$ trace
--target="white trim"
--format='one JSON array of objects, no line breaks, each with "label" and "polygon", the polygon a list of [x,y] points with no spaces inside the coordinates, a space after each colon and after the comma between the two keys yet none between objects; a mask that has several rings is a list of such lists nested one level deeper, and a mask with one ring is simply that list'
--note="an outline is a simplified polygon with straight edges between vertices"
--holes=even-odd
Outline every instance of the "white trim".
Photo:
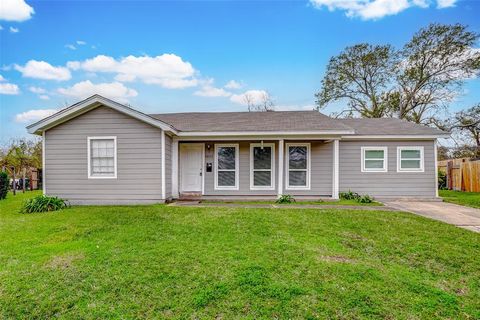
[{"label": "white trim", "polygon": [[[214,189],[217,190],[239,190],[239,144],[215,144],[214,149],[215,154],[214,155]],[[218,148],[221,147],[235,147],[235,186],[218,186]]]},{"label": "white trim", "polygon": [[46,195],[46,157],[45,159],[46,152],[45,148],[46,144],[46,140],[45,142],[46,136],[46,131],[43,131],[42,134],[42,189],[43,195]]},{"label": "white trim", "polygon": [[292,132],[284,131],[192,131],[178,132],[177,135],[181,137],[187,136],[190,137],[200,137],[233,136],[293,136],[316,135],[331,135],[354,134],[354,130],[316,130],[304,131],[298,130],[300,131],[290,131]]},{"label": "white trim", "polygon": [[263,140],[268,141],[279,140],[283,140],[297,141],[301,142],[309,140],[314,141],[324,141],[328,140],[339,139],[339,135],[334,136],[332,135],[329,136],[323,135],[293,136],[283,135],[277,135],[271,136],[267,135],[263,136],[259,135],[243,136],[217,136],[212,135],[208,136],[201,137],[195,136],[178,136],[178,141],[183,141],[187,142],[196,141],[221,141],[226,143],[230,142],[249,141],[254,141]]},{"label": "white trim", "polygon": [[[365,147],[361,147],[361,172],[366,173],[381,173],[388,172],[388,147],[384,146],[369,146]],[[365,156],[365,151],[377,151],[380,150],[384,151],[383,166],[383,168],[365,168]]]},{"label": "white trim", "polygon": [[438,149],[438,142],[436,139],[434,142],[434,160],[435,166],[434,164],[435,174],[435,185],[434,183],[435,189],[435,195],[438,199],[439,195],[438,184],[438,153],[437,155]]},{"label": "white trim", "polygon": [[[286,176],[286,185],[285,190],[310,190],[311,188],[310,180],[311,180],[311,143],[286,143],[285,154],[286,164],[286,168],[285,172]],[[306,186],[289,186],[289,172],[290,170],[289,165],[290,161],[289,160],[289,148],[294,146],[307,147],[307,157],[306,180]],[[306,169],[299,170],[301,169],[291,169],[294,170],[302,171]]]},{"label": "white trim", "polygon": [[179,177],[178,172],[178,151],[179,146],[178,141],[174,136],[172,139],[172,146],[171,144],[172,150],[172,165],[171,163],[172,170],[171,175],[172,173],[172,197],[174,198],[178,198],[179,196],[179,188],[178,181]]},{"label": "white trim", "polygon": [[[250,170],[249,168],[250,174],[250,190],[275,190],[275,173],[276,175],[275,166],[275,143],[251,143],[250,146]],[[256,147],[263,147],[271,147],[271,169],[260,169],[254,170],[254,154],[253,149]],[[271,171],[271,177],[270,186],[254,186],[254,171]]]},{"label": "white trim", "polygon": [[339,199],[339,140],[334,140],[333,143],[333,177],[332,182],[333,180],[332,187],[332,198],[335,199]]},{"label": "white trim", "polygon": [[278,163],[278,185],[277,196],[280,197],[283,193],[283,185],[284,171],[285,173],[284,166],[284,140],[280,139],[278,143],[279,147],[278,148],[278,158],[279,156]]},{"label": "white trim", "polygon": [[450,134],[446,133],[445,134],[429,135],[361,135],[343,136],[340,138],[347,140],[427,140],[441,138],[449,138]]},{"label": "white trim", "polygon": [[120,112],[128,115],[134,118],[166,131],[170,131],[176,134],[179,133],[172,126],[166,123],[141,112],[106,98],[99,95],[94,95],[52,115],[26,127],[28,132],[38,134],[42,131],[46,130],[62,123],[100,106],[106,106]]},{"label": "white trim", "polygon": [[[117,137],[115,136],[88,136],[87,139],[87,160],[88,164],[87,169],[88,170],[87,175],[88,179],[117,179]],[[91,174],[91,140],[114,140],[114,175],[112,176],[96,176]]]},{"label": "white trim", "polygon": [[[400,173],[424,172],[424,147],[422,146],[398,146],[397,149],[397,172]],[[403,151],[404,150],[416,150],[420,151],[420,158],[410,159],[404,159],[407,160],[420,160],[420,168],[417,169],[413,168],[408,168],[402,169],[401,166],[401,151]]]},{"label": "white trim", "polygon": [[162,200],[166,200],[166,178],[165,153],[165,131],[161,129],[161,194]]}]

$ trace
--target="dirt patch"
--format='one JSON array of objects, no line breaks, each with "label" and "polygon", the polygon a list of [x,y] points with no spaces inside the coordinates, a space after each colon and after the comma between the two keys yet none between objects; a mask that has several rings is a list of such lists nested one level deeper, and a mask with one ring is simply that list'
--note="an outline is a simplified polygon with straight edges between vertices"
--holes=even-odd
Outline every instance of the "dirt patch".
[{"label": "dirt patch", "polygon": [[84,255],[82,254],[66,254],[68,255],[63,255],[55,256],[50,260],[46,263],[46,267],[49,268],[54,269],[65,270],[70,269],[74,267],[74,263],[79,260],[84,259]]},{"label": "dirt patch", "polygon": [[320,256],[320,259],[324,261],[332,262],[345,263],[355,263],[355,260],[344,256],[336,255],[334,256]]}]

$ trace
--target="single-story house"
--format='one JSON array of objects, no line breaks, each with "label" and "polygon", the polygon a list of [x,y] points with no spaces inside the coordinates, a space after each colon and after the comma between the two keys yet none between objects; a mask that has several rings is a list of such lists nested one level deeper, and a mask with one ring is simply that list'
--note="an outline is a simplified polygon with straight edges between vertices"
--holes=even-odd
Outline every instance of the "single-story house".
[{"label": "single-story house", "polygon": [[339,192],[350,190],[380,198],[410,197],[415,198],[437,198],[437,139],[449,135],[443,131],[396,119],[334,119],[315,111],[166,113],[162,114],[146,114],[98,95],[94,95],[27,127],[28,132],[43,136],[43,184],[45,193],[65,198],[76,204],[119,204],[152,203],[185,197],[233,199],[273,199],[283,194],[290,194],[297,198],[339,198]]}]

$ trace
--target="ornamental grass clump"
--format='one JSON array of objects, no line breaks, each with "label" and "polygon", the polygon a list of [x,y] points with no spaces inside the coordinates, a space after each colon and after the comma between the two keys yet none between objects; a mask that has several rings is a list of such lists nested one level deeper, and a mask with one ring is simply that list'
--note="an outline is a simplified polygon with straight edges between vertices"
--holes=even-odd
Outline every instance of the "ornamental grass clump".
[{"label": "ornamental grass clump", "polygon": [[55,211],[63,209],[69,207],[69,205],[67,201],[63,199],[56,197],[40,195],[33,198],[29,199],[24,202],[22,207],[19,213],[35,213]]}]

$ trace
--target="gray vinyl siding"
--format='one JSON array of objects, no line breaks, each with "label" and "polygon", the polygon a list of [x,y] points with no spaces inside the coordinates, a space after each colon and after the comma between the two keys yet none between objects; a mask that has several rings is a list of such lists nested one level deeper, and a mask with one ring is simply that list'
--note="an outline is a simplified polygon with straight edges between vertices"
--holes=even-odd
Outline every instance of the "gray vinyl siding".
[{"label": "gray vinyl siding", "polygon": [[284,163],[285,167],[284,190],[283,194],[287,194],[297,196],[305,195],[306,196],[332,196],[333,164],[333,143],[326,143],[322,141],[302,141],[304,142],[296,141],[285,142],[288,143],[310,143],[311,152],[310,167],[310,190],[287,190],[287,179],[286,179],[288,164],[288,154],[285,146],[286,153]]},{"label": "gray vinyl siding", "polygon": [[[214,170],[205,173],[205,185],[204,194],[208,196],[214,195],[217,196],[231,196],[253,195],[258,196],[277,195],[279,174],[284,172],[284,169],[280,170],[278,166],[278,141],[272,141],[264,140],[264,143],[275,143],[275,186],[274,190],[250,190],[250,143],[258,143],[261,141],[221,142],[205,142],[205,163],[211,162],[215,167],[214,158],[214,147],[215,143],[239,143],[239,190],[215,190],[214,185]],[[331,196],[332,189],[333,147],[333,143],[325,143],[321,141],[313,141],[311,144],[311,190],[284,190],[284,193],[299,196],[303,195],[307,196]],[[285,157],[284,164],[286,167],[287,160]],[[210,149],[206,148],[208,144],[212,147]],[[284,186],[287,181],[284,177]],[[297,141],[299,144],[304,142]]]},{"label": "gray vinyl siding", "polygon": [[[339,187],[340,191],[346,191],[351,190],[363,194],[367,194],[378,197],[419,197],[430,198],[435,197],[435,176],[434,143],[433,139],[426,141],[340,141],[339,149]],[[424,172],[415,172],[411,173],[403,172],[397,172],[397,146],[424,146]],[[369,172],[361,172],[361,147],[368,146],[388,147],[388,172],[377,173]]]},{"label": "gray vinyl siding", "polygon": [[171,155],[172,151],[172,139],[169,135],[165,135],[165,182],[166,190],[165,195],[166,193],[166,199],[170,199],[172,196],[172,174],[171,170],[172,166],[172,159]]},{"label": "gray vinyl siding", "polygon": [[[234,196],[242,195],[277,195],[278,172],[279,174],[278,165],[278,141],[272,141],[264,140],[264,143],[275,143],[275,190],[250,190],[250,143],[258,143],[261,141],[247,141],[235,142],[233,141],[205,142],[205,163],[213,163],[213,168],[212,172],[205,172],[205,178],[204,195],[236,195]],[[239,190],[215,190],[214,185],[214,178],[215,170],[214,155],[215,143],[222,144],[239,144]],[[210,151],[207,147],[207,144],[211,146]]]},{"label": "gray vinyl siding", "polygon": [[[148,202],[161,201],[161,130],[109,108],[105,107],[99,107],[46,131],[45,148],[45,167],[47,194],[62,197],[77,203],[128,202]],[[88,179],[87,136],[117,136],[117,179]]]}]

